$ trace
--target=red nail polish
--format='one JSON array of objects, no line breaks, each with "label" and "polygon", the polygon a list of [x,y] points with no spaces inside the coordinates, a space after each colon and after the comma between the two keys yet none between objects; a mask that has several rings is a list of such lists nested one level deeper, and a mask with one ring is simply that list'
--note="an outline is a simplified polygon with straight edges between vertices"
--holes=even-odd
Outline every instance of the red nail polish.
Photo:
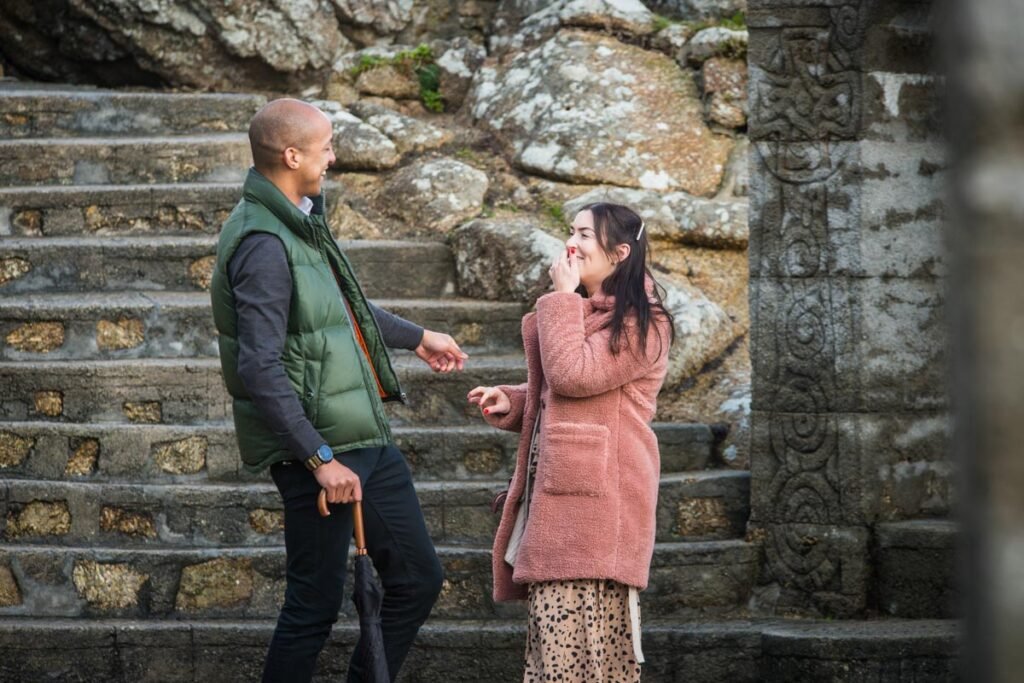
[{"label": "red nail polish", "polygon": [[490,409],[484,409],[483,412],[486,415],[488,415],[490,411],[488,410]]}]

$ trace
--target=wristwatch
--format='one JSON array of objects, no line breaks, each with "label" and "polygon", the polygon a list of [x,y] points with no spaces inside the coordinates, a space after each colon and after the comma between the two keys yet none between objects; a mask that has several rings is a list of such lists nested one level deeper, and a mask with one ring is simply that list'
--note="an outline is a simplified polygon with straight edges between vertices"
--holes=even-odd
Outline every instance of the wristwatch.
[{"label": "wristwatch", "polygon": [[327,444],[323,444],[308,458],[303,462],[308,470],[313,471],[335,458],[332,450]]}]

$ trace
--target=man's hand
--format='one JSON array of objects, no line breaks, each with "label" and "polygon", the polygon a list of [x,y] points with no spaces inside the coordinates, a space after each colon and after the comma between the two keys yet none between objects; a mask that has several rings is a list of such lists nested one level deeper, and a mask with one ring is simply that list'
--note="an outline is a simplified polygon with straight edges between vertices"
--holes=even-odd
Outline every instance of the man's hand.
[{"label": "man's hand", "polygon": [[468,393],[467,400],[471,403],[478,404],[483,415],[502,414],[507,414],[511,409],[511,403],[509,397],[500,389],[496,387],[481,387],[475,388]]},{"label": "man's hand", "polygon": [[416,355],[425,362],[436,372],[446,373],[455,370],[461,371],[464,366],[464,361],[469,357],[459,347],[451,335],[425,330],[420,344],[415,350]]},{"label": "man's hand", "polygon": [[312,471],[320,486],[327,492],[327,499],[329,503],[349,503],[362,500],[361,484],[359,478],[352,470],[335,460],[331,460]]}]

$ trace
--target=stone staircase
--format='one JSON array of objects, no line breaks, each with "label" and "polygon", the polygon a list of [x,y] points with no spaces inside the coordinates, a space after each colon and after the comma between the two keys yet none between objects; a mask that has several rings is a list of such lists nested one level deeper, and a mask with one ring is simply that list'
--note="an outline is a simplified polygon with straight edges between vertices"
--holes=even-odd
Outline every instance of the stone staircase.
[{"label": "stone staircase", "polygon": [[[242,473],[219,369],[207,292],[217,230],[237,198],[249,156],[243,130],[263,99],[254,96],[129,93],[5,84],[0,91],[0,351],[0,681],[256,681],[284,588],[281,504],[270,479]],[[473,301],[456,297],[452,254],[443,243],[379,242],[344,243],[370,298],[391,311],[457,337],[472,357],[464,374],[436,376],[409,354],[396,354],[396,366],[411,403],[389,407],[397,440],[412,467],[424,512],[447,576],[442,595],[407,664],[404,682],[517,681],[525,633],[523,607],[491,601],[489,546],[496,522],[486,505],[511,474],[516,438],[486,427],[463,398],[472,385],[522,381],[525,371],[519,336],[520,304]],[[792,681],[793,664],[820,657],[823,638],[849,657],[879,662],[906,680],[942,680],[956,629],[944,619],[886,620],[874,626],[758,618],[747,611],[762,564],[760,546],[744,538],[749,509],[749,473],[723,468],[709,425],[657,424],[663,468],[651,584],[644,596],[646,681]],[[339,680],[357,629],[344,615],[322,657],[320,680]],[[898,528],[889,547],[900,550]]]}]

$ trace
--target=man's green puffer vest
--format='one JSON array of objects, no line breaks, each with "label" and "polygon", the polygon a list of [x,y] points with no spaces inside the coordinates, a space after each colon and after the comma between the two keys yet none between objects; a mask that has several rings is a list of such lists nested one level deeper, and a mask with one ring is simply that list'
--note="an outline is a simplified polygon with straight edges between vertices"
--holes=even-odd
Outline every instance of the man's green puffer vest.
[{"label": "man's green puffer vest", "polygon": [[[238,346],[235,302],[227,271],[229,261],[244,237],[257,231],[276,235],[285,247],[293,283],[286,341],[281,357],[287,375],[311,423],[336,453],[358,448],[385,445],[392,439],[381,399],[405,400],[377,325],[351,267],[333,239],[322,213],[322,196],[315,199],[316,209],[307,217],[265,177],[251,168],[243,187],[243,196],[225,223],[220,234],[211,292],[223,376],[233,400],[233,415],[244,469],[255,473],[276,462],[296,457],[269,428],[247,393],[237,373]],[[339,291],[339,286],[362,333],[372,365],[362,351]]]}]

